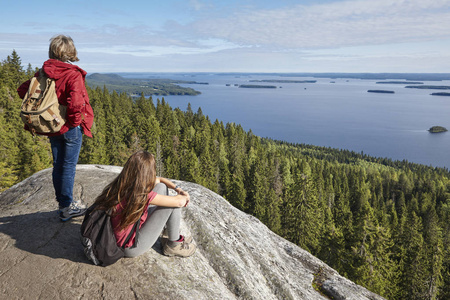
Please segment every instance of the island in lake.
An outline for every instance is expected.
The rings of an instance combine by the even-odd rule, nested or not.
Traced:
[[[443,86],[427,85],[422,85],[420,86],[405,86],[405,88],[409,88],[424,89],[433,89],[446,90],[450,89],[450,86]]]
[[[437,96],[450,96],[450,93],[446,92],[436,92],[438,93],[433,93],[430,95]]]
[[[423,82],[407,81],[378,81],[380,82],[376,82],[376,84],[423,84]]]
[[[431,127],[428,131],[432,133],[439,133],[448,131],[445,127],[439,126],[435,126]]]
[[[318,81],[314,80],[274,80],[270,79],[272,80],[251,80],[248,82],[258,82],[275,83],[315,83]]]
[[[395,93],[394,91],[386,90],[369,90],[366,92],[373,93],[387,93],[391,94]]]
[[[270,88],[268,89],[276,88],[276,86],[270,85],[254,85],[242,84],[244,85],[239,85],[239,88]]]

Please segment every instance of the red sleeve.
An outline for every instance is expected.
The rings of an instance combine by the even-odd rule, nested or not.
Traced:
[[[148,203],[149,203],[156,197],[157,193],[153,191],[151,191],[148,195]]]
[[[69,127],[75,127],[81,124],[82,120],[82,112],[83,106],[85,102],[84,99],[86,91],[82,74],[79,72],[75,72],[76,75],[68,81],[67,107],[67,114],[66,116]]]
[[[17,90],[18,94],[20,98],[24,98],[26,93],[27,93],[31,80],[31,79],[21,84]]]
[[[25,82],[21,84],[17,90],[18,94],[20,98],[24,98],[26,93],[27,93],[31,80],[32,79],[30,79]],[[34,77],[40,76],[39,75],[39,71],[35,73]]]

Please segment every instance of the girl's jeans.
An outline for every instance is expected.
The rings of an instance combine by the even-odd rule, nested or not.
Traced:
[[[53,158],[53,169],[52,176],[56,199],[59,203],[59,209],[70,206],[73,200],[73,190],[76,168],[82,143],[82,131],[79,125],[78,127],[70,128],[65,134],[56,136],[49,137]]]

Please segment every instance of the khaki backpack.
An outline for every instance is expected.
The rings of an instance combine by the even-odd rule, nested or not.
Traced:
[[[20,115],[22,120],[28,127],[33,135],[36,133],[54,133],[59,132],[66,121],[66,108],[68,107],[59,104],[55,87],[55,81],[47,77],[41,69],[39,75],[40,76],[32,78],[27,92],[22,103]]]

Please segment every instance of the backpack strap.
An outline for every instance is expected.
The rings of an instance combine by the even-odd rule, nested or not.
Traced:
[[[60,124],[61,121],[56,115],[49,107],[47,110],[57,123]]]
[[[30,100],[32,95],[36,92],[37,87],[41,78],[45,76],[45,73],[42,68],[40,69],[39,70],[39,75],[37,77],[33,77],[36,78],[34,83],[33,84],[32,88],[31,88],[29,96],[27,100],[28,101]],[[41,92],[43,91],[39,91],[39,93]]]
[[[121,247],[124,248],[124,244],[125,246],[130,240],[134,232],[136,232],[135,238],[139,237],[138,236],[140,224],[141,217],[139,217],[139,218],[133,226],[132,230],[131,230]],[[134,245],[130,247],[133,248],[136,246]]]
[[[30,101],[32,96],[35,92],[39,83],[39,82],[38,78],[34,77],[36,78],[35,81],[34,81],[27,98],[26,102],[29,102]]]

